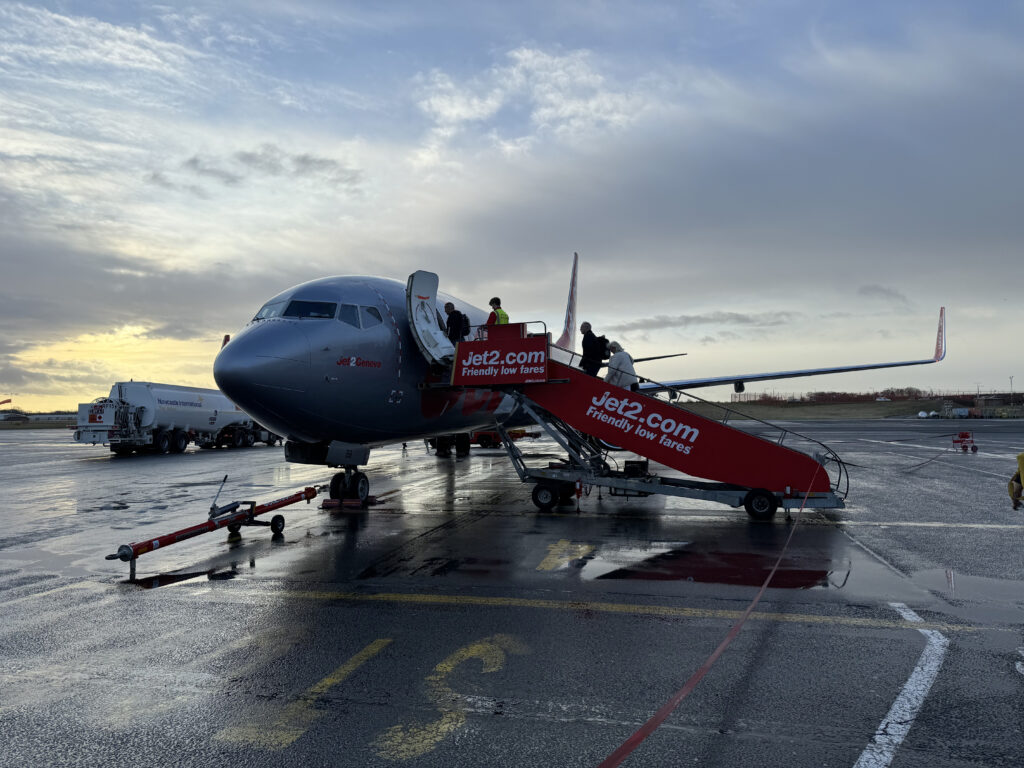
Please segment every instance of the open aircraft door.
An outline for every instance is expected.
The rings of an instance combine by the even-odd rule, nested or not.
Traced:
[[[406,287],[407,309],[413,338],[422,353],[429,361],[445,366],[452,362],[455,352],[454,346],[447,337],[444,329],[440,326],[436,299],[439,281],[437,273],[419,270],[410,275]]]

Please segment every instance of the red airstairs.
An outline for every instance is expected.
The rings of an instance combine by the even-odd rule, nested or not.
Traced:
[[[522,480],[536,483],[532,500],[544,510],[571,500],[580,486],[607,487],[613,495],[648,495],[657,493],[704,499],[744,508],[754,519],[770,519],[778,507],[842,508],[849,479],[841,459],[823,444],[766,422],[752,420],[745,426],[772,435],[772,439],[727,424],[728,417],[747,419],[730,411],[722,420],[707,417],[665,399],[611,385],[578,369],[573,353],[550,345],[546,334],[527,334],[525,323],[488,327],[488,338],[458,344],[450,383],[457,385],[503,389],[519,401],[520,407],[568,451],[569,459],[541,468],[529,468],[521,451],[508,439],[504,444]],[[623,471],[613,467],[609,446],[620,448],[677,471],[686,477],[660,477],[649,472],[649,462],[626,461]],[[668,391],[669,396],[680,400],[683,393]],[[650,384],[660,392],[669,389]]]

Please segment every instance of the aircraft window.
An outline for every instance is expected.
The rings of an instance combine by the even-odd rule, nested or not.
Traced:
[[[284,317],[333,318],[337,309],[337,304],[329,302],[322,302],[293,300],[289,304],[284,313]]]
[[[269,303],[261,308],[254,318],[254,320],[260,320],[280,316],[285,305],[283,301],[281,302]]]
[[[364,306],[359,309],[361,309],[362,327],[367,328],[383,323],[383,319],[379,310],[374,307],[366,307]]]
[[[347,304],[342,304],[340,309],[339,318],[341,321],[358,328],[360,327],[359,316],[359,308],[357,305]]]

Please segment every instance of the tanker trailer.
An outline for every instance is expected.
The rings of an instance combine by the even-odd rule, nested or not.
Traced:
[[[149,451],[159,453],[183,453],[190,442],[209,448],[225,445],[232,447],[251,446],[258,440],[272,445],[278,438],[253,422],[218,390],[144,382],[129,381],[114,384],[108,397],[79,405],[77,427],[73,435],[76,442],[108,445],[115,454],[126,455],[136,451]]]

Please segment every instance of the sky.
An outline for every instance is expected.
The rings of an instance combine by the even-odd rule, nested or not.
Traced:
[[[356,2],[309,0],[160,4],[108,1],[16,4],[0,0],[0,396],[27,410],[74,408],[129,378],[208,387],[221,338],[242,328],[266,299],[299,282],[333,274],[376,274],[404,280],[418,268],[439,273],[441,289],[482,307],[497,293],[513,320],[543,320],[559,335],[573,252],[580,252],[579,316],[638,357],[684,351],[688,356],[639,365],[640,374],[660,380],[931,357],[939,307],[947,306],[948,356],[936,365],[749,385],[748,391],[880,391],[889,387],[974,391],[1024,390],[1018,276],[1024,236],[1024,4],[1017,2],[758,0],[498,2]],[[728,400],[729,388],[701,393]]]

